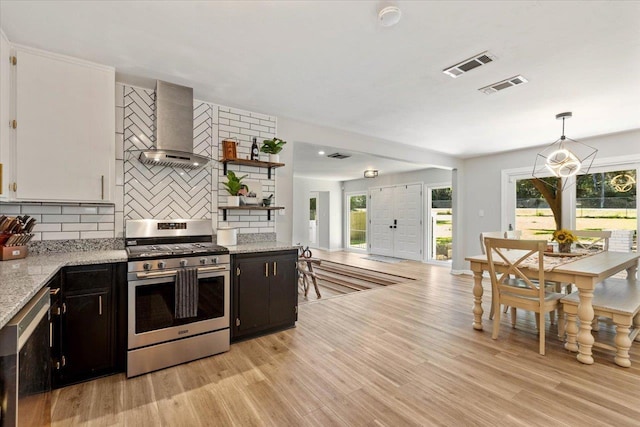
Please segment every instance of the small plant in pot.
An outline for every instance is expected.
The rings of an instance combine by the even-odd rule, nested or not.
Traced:
[[[263,140],[263,144],[260,151],[264,153],[269,154],[269,162],[275,163],[279,162],[279,154],[283,147],[283,146],[287,142],[275,137],[269,140]]]
[[[232,171],[228,171],[227,176],[228,181],[223,183],[226,190],[229,194],[227,201],[227,206],[239,206],[239,195],[247,191],[246,187],[241,181],[249,175],[246,175],[239,177]]]

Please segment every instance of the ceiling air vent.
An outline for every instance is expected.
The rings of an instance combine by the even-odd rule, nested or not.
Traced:
[[[337,153],[335,153],[328,155],[327,156],[327,157],[337,159],[345,159],[351,157],[351,155],[344,154],[336,152]]]
[[[465,73],[476,68],[487,64],[496,60],[497,58],[493,55],[486,51],[475,56],[443,70],[443,72],[453,78],[456,78]]]
[[[512,87],[523,84],[529,82],[523,76],[519,75],[504,80],[496,83],[494,83],[479,89],[478,90],[486,94],[491,94]]]

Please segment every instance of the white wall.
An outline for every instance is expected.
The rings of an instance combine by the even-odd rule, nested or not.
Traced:
[[[327,180],[316,180],[298,177],[294,177],[293,182],[293,225],[292,242],[308,245],[309,195],[312,192],[321,192],[325,191],[329,193],[329,202],[330,206],[329,219],[329,246],[322,249],[337,250],[342,248],[342,238],[343,234],[342,217],[343,193],[341,183]],[[279,234],[277,239],[281,240]]]
[[[454,270],[468,269],[468,263],[464,261],[464,257],[477,254],[481,252],[478,236],[481,232],[502,229],[501,218],[502,201],[501,188],[501,176],[502,170],[529,167],[533,170],[533,163],[541,147],[522,150],[468,159],[464,160],[463,173],[461,177],[461,205],[464,209],[461,219],[462,237],[463,248],[461,253],[455,250]],[[636,156],[640,155],[640,129],[626,132],[584,139],[579,140],[599,150],[594,162],[594,166],[608,158]],[[479,216],[479,210],[484,210],[484,216]]]

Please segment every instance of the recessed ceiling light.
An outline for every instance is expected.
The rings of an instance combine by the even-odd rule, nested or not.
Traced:
[[[326,153],[324,151],[320,151],[319,150],[318,155],[323,155]]]
[[[380,10],[378,15],[379,23],[383,26],[387,27],[392,26],[398,23],[402,15],[401,11],[398,7],[394,6],[387,6]]]

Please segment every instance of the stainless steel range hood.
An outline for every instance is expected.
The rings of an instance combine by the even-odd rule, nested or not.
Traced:
[[[193,154],[193,89],[178,85],[158,80],[155,89],[156,107],[154,124],[155,130],[155,146],[150,150],[143,151],[139,157],[140,161],[146,164],[168,166],[192,169],[201,167],[208,163],[209,159],[203,156]]]

